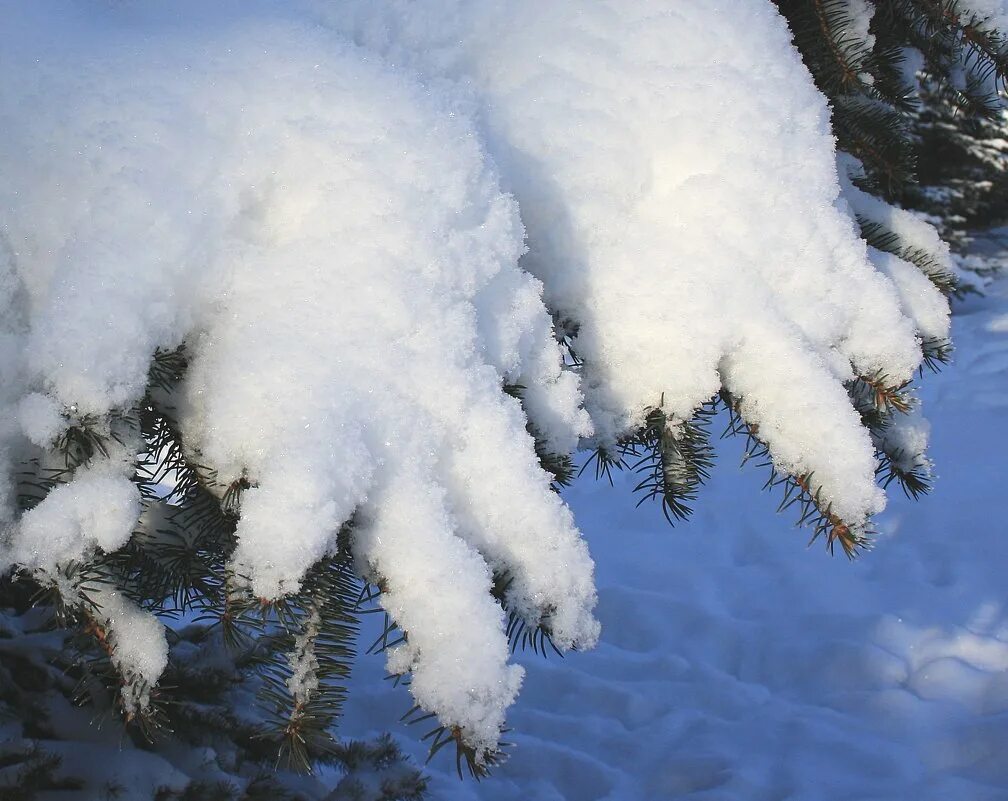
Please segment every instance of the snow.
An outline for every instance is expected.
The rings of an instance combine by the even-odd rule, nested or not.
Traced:
[[[96,416],[141,399],[152,352],[188,341],[192,355],[179,419],[190,451],[223,486],[245,481],[233,567],[258,597],[273,598],[296,589],[305,570],[334,547],[340,526],[355,515],[354,549],[361,569],[383,588],[382,602],[409,637],[409,644],[390,656],[392,669],[411,669],[416,699],[480,748],[493,747],[522,671],[509,664],[501,607],[490,595],[492,572],[511,576],[508,605],[534,626],[546,617],[558,647],[590,647],[597,635],[592,562],[571,517],[540,467],[519,401],[501,392],[503,382],[522,384],[533,423],[548,444],[567,450],[591,431],[574,373],[565,372],[538,281],[518,269],[524,234],[514,199],[505,194],[464,107],[448,92],[424,86],[325,30],[236,4],[203,11],[193,2],[185,25],[171,24],[155,6],[135,4],[121,17],[111,9],[93,20],[79,3],[58,3],[46,14],[9,3],[12,45],[0,54],[4,74],[23,75],[3,95],[0,218],[28,309],[24,363],[36,392],[21,404],[23,430],[37,442],[52,439],[62,408]],[[107,524],[122,534],[123,513],[84,471],[44,502],[20,530],[19,555],[46,547],[45,563],[80,555],[91,545],[123,544],[85,516],[115,509]],[[72,40],[39,69],[36,54]]]
[[[936,229],[919,215],[892,205],[857,188],[851,180],[863,175],[863,169],[858,161],[844,154],[838,160],[838,168],[843,190],[843,196],[853,214],[880,225],[898,236],[900,242],[907,250],[925,253],[932,258],[947,272],[954,274],[956,270],[948,243],[942,240]]]
[[[875,10],[875,6],[868,0],[846,0],[846,7],[849,23],[841,33],[843,40],[848,43],[856,43],[866,51],[871,52],[874,48],[876,39],[874,35],[869,33],[870,27]]]
[[[319,663],[315,650],[315,640],[318,635],[322,621],[318,608],[313,606],[301,632],[295,637],[293,650],[286,656],[292,675],[285,681],[296,705],[306,705],[317,691],[319,686],[318,673]]]
[[[103,460],[77,471],[73,481],[56,486],[41,502],[22,516],[14,534],[8,558],[14,563],[53,575],[61,564],[84,561],[98,549],[107,553],[118,550],[128,541],[140,514],[140,498],[136,485],[121,474],[121,468],[114,462]]]
[[[870,258],[880,272],[890,278],[897,289],[903,310],[913,321],[917,330],[924,338],[942,341],[948,340],[950,331],[950,312],[947,300],[920,268],[892,254],[869,248]]]
[[[853,563],[804,546],[807,537],[774,512],[780,495],[758,492],[766,473],[751,465],[735,467],[742,445],[727,440],[690,521],[670,530],[659,512],[646,506],[635,510],[631,477],[617,475],[615,488],[583,478],[565,492],[596,559],[602,634],[597,649],[560,658],[525,654],[525,688],[509,715],[510,760],[480,785],[459,781],[443,751],[429,766],[432,797],[449,801],[674,798],[730,801],[892,799],[1003,801],[1008,785],[1003,743],[1008,719],[1008,608],[1003,569],[1008,560],[1008,534],[1002,516],[1007,442],[1003,422],[1008,406],[1008,282],[1001,278],[984,298],[969,296],[952,320],[958,360],[921,383],[920,393],[933,421],[931,452],[940,474],[932,494],[915,503],[896,494],[878,521],[880,533],[874,548]],[[409,703],[382,684],[380,660],[362,655],[355,666],[343,734],[383,731]],[[417,728],[399,724],[392,732],[419,760],[426,755]]]
[[[150,705],[150,691],[168,664],[168,645],[163,625],[154,614],[141,609],[118,591],[100,588],[91,594],[95,618],[107,633],[110,650],[109,657],[120,675],[127,679],[119,689],[124,709],[131,716]]]
[[[960,14],[966,19],[974,19],[982,23],[987,28],[996,29],[1001,32],[1008,31],[1008,4],[1003,0],[968,0],[961,4]]]
[[[723,386],[742,396],[742,409],[770,446],[775,461],[785,472],[813,473],[833,511],[857,527],[884,502],[872,479],[874,464],[870,443],[839,384],[853,374],[884,374],[897,384],[910,377],[921,359],[912,324],[901,312],[895,287],[873,268],[844,208],[837,205],[839,189],[826,105],[792,46],[783,19],[764,1],[628,6],[624,3],[468,2],[445,0],[343,0],[316,4],[323,19],[432,81],[455,79],[475,106],[490,151],[500,166],[505,187],[516,194],[527,230],[529,250],[521,264],[544,282],[547,305],[580,326],[573,347],[584,362],[584,390],[599,442],[610,442],[643,422],[648,409],[661,405],[672,419],[683,420]]]
[[[518,0],[159,3],[0,2],[5,21],[0,71],[11,77],[0,95],[0,229],[3,233],[0,308],[24,312],[2,331],[3,409],[18,421],[0,423],[0,447],[45,446],[69,426],[140,403],[152,353],[187,343],[191,360],[177,417],[189,455],[214,474],[221,490],[243,487],[232,569],[254,595],[267,600],[297,590],[306,570],[336,546],[340,528],[352,520],[353,555],[408,640],[387,655],[390,672],[411,672],[414,698],[479,749],[493,749],[524,672],[509,660],[502,609],[489,593],[494,579],[507,576],[506,606],[532,626],[543,623],[560,649],[591,648],[598,636],[594,566],[570,511],[539,464],[532,434],[563,455],[582,442],[612,444],[660,405],[676,426],[724,386],[784,472],[812,476],[825,506],[856,529],[884,506],[872,443],[842,386],[856,375],[884,375],[896,385],[913,376],[921,360],[920,339],[945,330],[944,300],[903,262],[866,251],[841,190],[827,106],[792,46],[786,24],[768,0],[665,5]],[[122,543],[140,510],[126,502],[126,478],[101,477],[88,465],[11,530],[17,561],[42,567]],[[114,609],[139,640],[121,646],[125,663],[153,683],[162,641],[125,607]],[[580,373],[565,369],[549,311],[557,313],[583,362]],[[524,405],[502,390],[520,384]]]
[[[19,402],[17,417],[24,435],[33,443],[42,447],[50,446],[66,428],[66,423],[59,404],[51,396],[36,392],[25,395]]]

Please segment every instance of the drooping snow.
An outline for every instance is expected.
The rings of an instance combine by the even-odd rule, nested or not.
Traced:
[[[133,715],[149,706],[151,689],[163,672],[168,663],[168,646],[164,626],[153,613],[142,610],[118,591],[100,587],[90,595],[94,605],[93,614],[103,631],[109,646],[109,657],[118,671],[126,680],[120,691],[123,707],[128,714]]]
[[[874,266],[841,194],[826,108],[770,0],[663,4],[514,0],[352,0],[95,5],[79,0],[34,4],[0,0],[5,25],[0,102],[0,309],[21,309],[24,320],[3,321],[4,409],[18,411],[16,426],[0,420],[0,442],[47,444],[74,420],[128,407],[143,397],[151,354],[186,342],[191,358],[178,417],[188,451],[226,487],[242,487],[234,570],[263,599],[294,591],[311,565],[335,548],[340,527],[352,521],[353,554],[408,640],[388,654],[390,671],[411,671],[413,696],[480,749],[492,749],[523,672],[509,663],[502,608],[489,592],[495,579],[507,584],[506,605],[532,625],[543,623],[559,647],[590,647],[598,636],[592,563],[568,509],[551,488],[526,427],[561,455],[589,436],[604,445],[631,431],[659,404],[676,424],[724,386],[786,473],[813,474],[826,504],[855,526],[882,507],[872,443],[842,385],[856,375],[884,375],[896,385],[911,376],[922,358],[918,340],[943,326],[943,301],[890,258]],[[22,552],[55,560],[120,542],[128,515],[120,503],[101,531],[88,514],[114,495],[85,469],[37,507],[46,524],[16,530]],[[557,313],[583,363],[581,377],[563,367],[549,312]],[[502,391],[518,384],[522,402]]]
[[[22,397],[18,405],[16,418],[24,435],[33,443],[41,447],[48,447],[66,429],[66,421],[58,402],[50,395],[33,392]]]
[[[947,300],[930,279],[916,266],[892,254],[870,248],[869,252],[872,262],[882,274],[888,276],[896,287],[905,314],[912,319],[917,330],[923,338],[939,341],[948,341],[950,329],[950,312]]]
[[[479,109],[479,122],[508,189],[518,198],[529,239],[522,265],[542,279],[549,306],[579,326],[574,346],[584,363],[584,390],[599,442],[609,442],[643,422],[647,409],[661,404],[674,419],[685,419],[723,385],[736,392],[782,469],[815,475],[834,510],[856,524],[884,503],[873,481],[873,449],[839,384],[855,374],[885,374],[897,383],[912,376],[921,352],[892,282],[873,268],[839,195],[827,107],[790,42],[786,25],[769,1],[648,5],[618,3],[456,2],[452,0],[320,0],[315,6],[326,21],[430,79],[453,79]]]
[[[410,640],[389,658],[392,669],[412,671],[415,697],[480,749],[493,748],[522,674],[508,663],[503,611],[490,592],[493,577],[508,577],[507,604],[533,625],[544,621],[559,647],[589,647],[595,640],[593,565],[571,517],[538,461],[521,405],[501,385],[520,384],[537,434],[562,454],[591,432],[574,373],[565,372],[538,281],[517,269],[524,234],[514,200],[503,193],[464,104],[445,91],[428,88],[328,32],[300,23],[192,4],[187,25],[169,24],[154,6],[88,23],[77,4],[65,3],[71,29],[53,30],[48,15],[10,5],[20,43],[0,56],[5,74],[25,75],[3,99],[0,117],[13,134],[3,141],[2,223],[29,311],[26,364],[37,393],[22,403],[22,429],[39,443],[58,433],[63,409],[96,416],[140,399],[153,350],[188,341],[191,359],[179,420],[189,448],[223,485],[245,481],[233,568],[257,596],[273,598],[296,589],[305,570],[336,546],[339,528],[354,515],[354,548],[360,566],[383,590],[382,602]],[[44,540],[49,562],[125,541],[86,517],[114,507],[84,469],[27,516],[17,537],[28,552]],[[106,523],[125,537],[140,510],[119,505]],[[35,71],[35,54],[63,36],[76,44]],[[43,97],[38,114],[24,121],[19,108]]]

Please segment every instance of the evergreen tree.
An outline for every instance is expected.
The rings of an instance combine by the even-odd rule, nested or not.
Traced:
[[[917,183],[908,186],[901,200],[906,205],[924,212],[955,250],[961,252],[969,240],[968,232],[1003,225],[1008,219],[1008,178],[1005,173],[1008,160],[1008,120],[1003,109],[986,116],[967,117],[945,98],[933,81],[925,78],[920,91],[921,104],[912,121],[912,130],[919,167]]]
[[[390,740],[344,743],[335,738],[362,613],[385,615],[377,650],[416,701],[403,718],[420,723],[432,756],[448,747],[460,772],[482,777],[501,758],[499,732],[522,677],[507,653],[591,647],[597,635],[591,561],[557,492],[578,471],[637,470],[640,500],[656,499],[671,523],[688,517],[713,460],[717,414],[768,470],[767,483],[826,546],[853,556],[868,542],[883,488],[895,482],[912,498],[929,491],[930,465],[911,378],[949,359],[947,297],[963,290],[964,277],[932,227],[892,203],[915,196],[915,147],[938,130],[985,170],[988,149],[972,144],[1001,112],[994,94],[1008,74],[1008,52],[993,19],[950,0],[778,0],[787,28],[764,0],[649,16],[603,8],[558,19],[534,2],[476,3],[332,0],[290,26],[230,28],[202,10],[141,59],[111,11],[73,35],[66,59],[33,72],[55,19],[14,13],[13,45],[0,61],[18,89],[0,110],[0,282],[3,317],[0,451],[9,493],[0,552],[0,706],[10,738],[0,759],[0,789],[15,799],[61,789],[118,795],[116,773],[77,763],[68,744],[122,742],[166,777],[152,799],[420,799],[426,784]],[[942,177],[962,199],[970,225],[999,217],[994,205]],[[827,109],[786,43],[789,36],[826,101],[840,157],[819,124]],[[114,734],[81,735],[75,705]],[[520,84],[538,46],[551,73]],[[120,119],[101,106],[115,92],[136,105]],[[923,95],[906,74],[910,53],[925,72]],[[746,107],[746,66],[766,88]],[[308,775],[330,767],[344,774],[335,789]],[[116,81],[136,69],[148,95]],[[701,165],[683,181],[673,177],[689,159]],[[674,250],[672,267],[650,262]],[[769,246],[749,241],[769,227]]]

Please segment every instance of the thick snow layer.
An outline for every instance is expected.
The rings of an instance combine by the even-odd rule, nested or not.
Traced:
[[[565,372],[538,281],[517,268],[524,235],[514,199],[503,193],[464,104],[312,24],[272,19],[276,5],[131,4],[98,12],[87,3],[64,2],[37,8],[7,2],[11,46],[0,49],[0,71],[13,76],[0,97],[0,220],[18,279],[28,313],[24,364],[37,393],[21,403],[22,429],[35,441],[51,439],[62,411],[97,415],[140,399],[153,350],[188,341],[192,359],[179,420],[190,449],[224,486],[245,481],[234,566],[256,595],[272,598],[297,588],[304,571],[335,546],[338,530],[356,512],[354,546],[360,565],[383,589],[383,603],[410,638],[389,660],[393,670],[411,670],[417,700],[480,747],[492,747],[521,680],[521,669],[509,665],[502,610],[489,593],[494,572],[511,577],[507,600],[532,626],[546,618],[558,647],[590,647],[595,639],[593,565],[571,517],[538,462],[520,402],[501,391],[504,383],[523,385],[533,425],[548,445],[566,452],[591,431],[574,374]],[[46,546],[47,561],[78,555],[86,545],[121,544],[122,510],[84,472],[42,504],[21,530],[23,552]],[[105,523],[117,536],[97,528],[91,517],[115,508]]]
[[[260,598],[290,593],[352,518],[354,555],[409,640],[388,655],[391,671],[410,671],[415,698],[479,747],[492,747],[523,673],[508,661],[501,606],[488,593],[494,578],[507,578],[506,605],[532,625],[545,623],[559,648],[590,647],[597,637],[593,565],[571,515],[538,462],[532,435],[562,455],[588,436],[608,445],[660,405],[677,424],[724,386],[787,474],[811,474],[825,505],[855,527],[883,507],[872,444],[842,385],[858,373],[903,382],[921,362],[920,339],[944,330],[944,301],[901,262],[879,256],[876,270],[841,196],[827,107],[791,44],[786,25],[769,0],[652,4],[519,0],[337,0],[101,3],[61,0],[38,4],[0,0],[5,29],[0,54],[0,311],[15,312],[0,331],[1,376],[0,451],[47,443],[75,420],[101,416],[141,400],[152,353],[186,342],[191,359],[178,420],[191,456],[214,472],[222,490],[242,488],[234,570]],[[53,562],[122,541],[127,506],[85,469],[13,534],[25,560]],[[549,312],[557,313],[583,365],[583,384],[563,366]],[[108,507],[107,531],[87,515]],[[519,384],[524,407],[502,387]]]
[[[511,759],[480,785],[458,782],[451,759],[439,754],[427,768],[433,775],[431,796],[448,801],[624,801],[628,799],[859,801],[1003,801],[1008,795],[1008,767],[1003,754],[1008,721],[1008,534],[1002,513],[1008,448],[1008,283],[993,284],[986,299],[970,296],[953,318],[958,361],[921,384],[920,393],[934,423],[931,451],[942,473],[932,494],[915,503],[897,493],[878,520],[880,535],[873,550],[854,563],[827,557],[820,547],[804,548],[804,532],[787,529],[787,518],[773,514],[780,495],[757,493],[766,473],[750,465],[737,470],[726,450],[689,523],[671,530],[655,510],[633,509],[632,478],[618,476],[614,490],[582,479],[566,493],[598,562],[600,642],[595,650],[561,659],[527,654],[523,694],[509,715]],[[344,734],[380,731],[410,703],[404,695],[390,695],[381,680],[381,660],[361,655],[355,669]],[[393,733],[419,760],[426,754],[415,727],[399,726]]]
[[[543,280],[549,306],[579,326],[573,347],[584,360],[586,402],[601,442],[610,441],[641,423],[648,407],[662,406],[673,417],[683,420],[723,385],[742,398],[744,412],[766,440],[779,467],[790,473],[814,473],[834,511],[856,525],[883,505],[874,481],[872,448],[839,383],[853,374],[884,374],[897,383],[911,376],[921,357],[913,325],[901,312],[895,287],[872,267],[839,195],[827,106],[790,43],[786,24],[766,0],[655,4],[457,0],[318,0],[322,18],[429,79],[455,79],[474,104],[489,148],[521,207],[530,249],[521,263]]]

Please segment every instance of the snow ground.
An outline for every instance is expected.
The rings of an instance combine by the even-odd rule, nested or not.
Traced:
[[[459,782],[444,751],[430,768],[432,799],[559,801],[685,799],[888,801],[1008,800],[1008,592],[1008,528],[1002,516],[1008,434],[1002,424],[1008,405],[1008,280],[1001,280],[982,297],[961,303],[953,320],[958,361],[938,376],[926,376],[920,392],[931,422],[938,483],[931,495],[916,503],[893,494],[874,550],[855,563],[827,555],[819,543],[806,550],[806,533],[774,513],[780,497],[760,492],[765,472],[753,466],[736,469],[742,443],[722,442],[719,463],[691,521],[670,530],[656,506],[634,509],[629,477],[618,478],[614,489],[585,477],[566,493],[596,561],[602,637],[595,651],[559,657],[523,656],[528,671],[521,697],[509,713],[511,760],[484,783]],[[380,657],[361,656],[342,734],[361,734],[387,727],[410,705],[405,691],[388,692]],[[392,730],[421,762],[420,732],[401,725]]]

